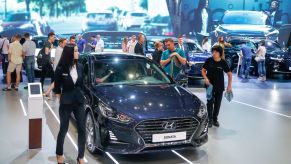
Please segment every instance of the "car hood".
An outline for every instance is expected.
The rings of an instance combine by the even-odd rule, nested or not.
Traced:
[[[132,86],[124,85],[119,85],[115,86],[96,86],[95,89],[96,93],[100,99],[110,107],[115,110],[119,112],[123,113],[133,118],[137,121],[148,119],[164,118],[175,117],[194,117],[194,114],[198,112],[201,102],[198,98],[185,89],[174,85],[157,85],[153,86],[147,85]]]
[[[218,27],[218,30],[223,31],[227,33],[239,33],[241,34],[250,33],[264,35],[269,33],[270,32],[274,31],[275,29],[270,26],[266,25],[239,25],[223,24]]]

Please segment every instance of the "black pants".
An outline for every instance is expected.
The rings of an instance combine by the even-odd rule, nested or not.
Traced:
[[[212,98],[211,100],[207,100],[207,107],[208,113],[208,117],[210,121],[217,121],[218,119],[218,117],[220,109],[222,99],[223,95],[223,91],[214,91],[212,92],[213,96],[212,94]]]
[[[85,145],[86,140],[85,137],[85,113],[83,105],[75,103],[76,104],[68,104],[70,105],[64,104],[60,104],[59,110],[60,124],[60,128],[57,139],[56,154],[59,155],[63,155],[63,149],[64,141],[66,134],[68,130],[70,117],[71,117],[71,115],[72,111],[76,119],[78,134],[78,158],[82,158],[84,157]]]
[[[42,69],[40,81],[42,85],[42,89],[43,89],[44,81],[46,77],[50,77],[51,79],[51,83],[55,82],[54,81],[54,73],[53,68],[51,64],[47,64],[43,66],[42,65]]]
[[[3,76],[5,76],[7,72],[8,64],[8,54],[1,54],[2,58],[2,64]]]

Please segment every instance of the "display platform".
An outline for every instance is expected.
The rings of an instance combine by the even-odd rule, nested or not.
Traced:
[[[291,118],[290,97],[291,89],[290,80],[269,80],[263,83],[256,80],[255,78],[251,79],[246,83],[242,83],[241,80],[234,77],[234,99],[231,103],[223,99],[219,121],[221,125],[219,128],[215,127],[209,129],[209,139],[207,143],[201,147],[194,149],[190,149],[133,155],[121,155],[106,153],[102,155],[92,155],[87,151],[85,157],[88,163],[108,163],[131,164],[140,163],[144,164],[151,163],[167,164],[171,163],[220,164],[231,163],[242,164],[249,163],[288,164],[291,160],[289,153],[291,150],[291,131],[289,130],[291,125]],[[55,163],[55,149],[56,139],[59,127],[58,112],[58,102],[54,99],[44,101],[43,130],[43,144],[42,149],[28,150],[28,138],[27,91],[21,86],[19,91],[4,92],[0,91],[0,102],[1,106],[0,115],[0,128],[2,132],[0,136],[0,163],[10,163],[14,164],[23,163]],[[75,163],[77,152],[75,147],[77,142],[77,135],[75,123],[71,122],[69,132],[65,142],[65,157],[67,163]],[[197,81],[195,85],[190,88],[191,91],[205,102],[205,90],[201,87],[201,82]],[[4,87],[2,83],[0,87]]]

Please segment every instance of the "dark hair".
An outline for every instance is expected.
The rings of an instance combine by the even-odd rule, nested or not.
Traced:
[[[67,44],[64,48],[59,62],[58,67],[61,67],[65,72],[69,72],[70,70],[76,62],[76,60],[74,60],[74,49],[75,45],[73,44]]]
[[[50,32],[48,35],[48,38],[52,37],[50,36],[55,36],[55,33],[54,32]]]
[[[64,38],[60,38],[59,41],[59,43],[63,43],[66,39]]]
[[[24,36],[25,38],[29,38],[30,36],[30,34],[29,33],[25,33]]]
[[[77,36],[73,35],[69,37],[71,38],[68,40],[76,39],[76,37]]]
[[[179,40],[179,38],[183,38],[183,36],[181,34],[178,38]]]
[[[212,54],[214,51],[215,51],[219,52],[220,56],[220,58],[223,54],[223,48],[222,47],[218,45],[214,45],[211,49]]]
[[[166,38],[165,41],[165,43],[170,42],[174,43],[174,40],[171,38]]]
[[[261,46],[265,46],[265,40],[261,40],[260,43],[263,45]]]
[[[96,36],[94,35],[90,36],[93,38],[96,38]]]

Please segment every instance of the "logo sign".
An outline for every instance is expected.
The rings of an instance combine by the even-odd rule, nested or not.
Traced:
[[[168,122],[164,122],[162,126],[165,130],[176,129],[176,122],[174,121],[170,121]]]

